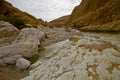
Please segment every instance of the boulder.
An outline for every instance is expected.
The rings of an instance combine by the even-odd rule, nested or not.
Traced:
[[[2,47],[0,49],[0,65],[5,64],[15,64],[16,60],[21,57],[28,58],[29,58],[38,53],[38,45],[33,44],[29,43],[20,43],[16,44],[13,44],[8,46]]]
[[[25,28],[21,30],[19,35],[18,36],[15,41],[13,41],[11,45],[7,45],[7,46],[0,47],[0,65],[7,64],[15,64],[17,59],[22,57],[26,58],[30,58],[34,55],[38,53],[40,42],[41,40],[45,39],[45,35],[44,32],[41,31],[35,28]]]
[[[4,65],[7,64],[11,65],[15,64],[17,59],[21,57],[21,55],[17,54],[13,54],[15,55],[9,55],[5,57],[1,58],[0,59],[0,65]]]
[[[16,62],[16,67],[20,68],[21,69],[27,69],[30,65],[30,61],[27,60],[23,58],[19,58]]]
[[[23,42],[27,42],[36,44],[40,44],[40,41],[45,39],[45,33],[39,30],[40,29],[32,28],[24,28],[24,30],[23,28],[17,38],[16,42],[19,43]]]
[[[7,22],[1,21],[0,22],[0,38],[9,37],[16,37],[18,35],[19,31],[18,29],[11,24]]]

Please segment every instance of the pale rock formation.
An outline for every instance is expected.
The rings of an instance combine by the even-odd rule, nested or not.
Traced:
[[[20,68],[21,69],[27,69],[30,65],[30,61],[27,60],[23,58],[19,58],[16,62],[16,67]]]
[[[4,38],[0,38],[0,47],[2,47],[7,46],[12,44],[12,42],[17,38],[15,37],[6,37]]]
[[[119,43],[120,36],[116,34],[108,37],[105,37],[108,35],[104,34],[105,35],[101,34],[86,33],[81,36],[76,36],[72,39],[69,41],[70,40],[63,41],[63,43],[64,44],[58,43],[62,45],[58,45],[57,49],[56,49],[52,51],[42,59],[41,59],[37,62],[35,64],[31,65],[32,70],[30,71],[29,76],[26,77],[20,80],[120,80],[120,53],[119,48],[120,42]],[[110,39],[114,38],[111,41],[106,39],[106,38]],[[79,39],[74,41],[73,39]],[[115,41],[114,39],[115,37],[116,39]],[[118,43],[117,45],[114,43]],[[104,36],[104,40],[103,38]],[[98,37],[100,38],[97,38]]]
[[[23,44],[19,43],[17,44],[13,44],[8,46],[2,47],[0,47],[0,64],[15,64],[16,60],[21,57],[29,58],[38,53],[38,46],[34,44],[25,43]]]
[[[10,45],[12,42],[12,40],[13,42],[19,33],[19,30],[12,25],[7,22],[1,21],[0,22],[0,47]]]
[[[9,37],[16,37],[18,35],[19,31],[19,30],[12,25],[7,22],[1,21],[0,22],[0,38]]]
[[[9,64],[15,64],[17,59],[22,57],[26,58],[30,58],[34,55],[38,53],[39,46],[37,45],[40,45],[40,41],[44,40],[45,39],[45,35],[44,32],[41,31],[35,28],[25,28],[21,30],[19,35],[17,36],[16,40],[13,41],[12,44],[5,46],[0,47],[0,65]]]
[[[27,42],[36,44],[40,44],[40,40],[41,41],[45,39],[45,33],[39,30],[40,29],[32,28],[24,28],[24,30],[23,28],[17,38],[16,42],[19,43],[20,43],[24,42],[22,43]]]

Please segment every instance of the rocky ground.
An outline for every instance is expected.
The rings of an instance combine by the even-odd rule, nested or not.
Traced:
[[[19,80],[19,79],[24,77],[27,76],[28,68],[32,62],[31,62],[25,59],[31,58],[33,55],[37,55],[40,50],[41,50],[41,46],[47,46],[54,43],[67,39],[74,35],[79,33],[79,31],[75,30],[69,31],[65,31],[65,29],[61,28],[51,28],[40,26],[37,28],[25,28],[21,30],[19,30],[12,25],[6,22],[2,21],[0,21],[0,75],[0,80]],[[41,52],[40,58],[42,58],[42,54]],[[27,72],[26,70],[24,71],[23,69],[27,69]],[[34,61],[33,58],[32,60]],[[20,70],[21,69],[23,70]]]
[[[48,45],[56,43],[70,38],[75,35],[81,35],[81,32],[80,31],[75,29],[71,29],[67,30],[63,28],[55,28],[41,27],[43,28],[38,27],[38,29],[39,29],[45,33],[46,35],[46,39],[41,42],[41,45],[45,46],[49,46]]]
[[[21,30],[16,29],[15,27],[8,23],[0,21],[0,66],[1,64],[0,68],[0,80],[52,80],[120,80],[120,34],[118,33],[105,33],[81,32],[75,29],[71,29],[67,30],[62,28],[51,28],[40,26],[36,28],[25,28]],[[31,58],[35,55],[38,55],[38,61],[31,65],[31,61],[27,58]],[[46,51],[38,52],[41,51],[41,47],[39,46],[44,46]],[[28,74],[29,71],[29,76]]]
[[[31,65],[31,71],[29,72],[29,76],[22,79],[20,80],[120,80],[120,36],[119,34],[103,33],[82,33],[82,35],[76,36],[74,36],[70,39],[68,39],[59,43],[46,47],[46,51],[43,53],[46,53],[43,58],[38,60],[35,64]]]

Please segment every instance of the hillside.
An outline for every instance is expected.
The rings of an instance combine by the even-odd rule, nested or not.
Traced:
[[[49,25],[54,26],[60,27],[64,26],[68,19],[69,15],[65,16],[63,16],[54,20],[50,21],[49,24]]]
[[[30,24],[34,26],[41,24],[43,24],[45,23],[41,20],[36,19],[36,18],[29,14],[25,12],[23,12],[16,8],[12,6],[13,5],[3,0],[0,0],[0,19],[7,19],[7,18],[11,19],[12,17],[12,20],[17,18],[18,19],[23,20],[26,24]]]
[[[120,31],[120,0],[82,0],[81,4],[75,7],[66,24],[67,26],[71,26],[75,28],[77,28],[83,30],[97,30],[104,31],[102,30],[109,31]]]

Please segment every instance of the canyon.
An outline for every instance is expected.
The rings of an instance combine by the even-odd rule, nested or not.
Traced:
[[[59,18],[49,22],[46,22],[40,19],[37,19],[31,15],[18,9],[14,7],[9,3],[3,0],[0,0],[0,80],[120,80],[120,0],[83,0],[79,5],[75,7],[71,14]]]

